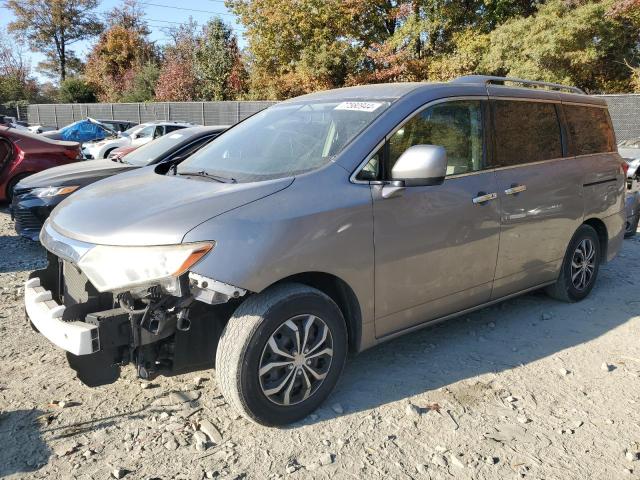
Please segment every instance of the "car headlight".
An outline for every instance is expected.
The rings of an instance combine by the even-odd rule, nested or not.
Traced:
[[[92,248],[80,258],[77,265],[81,269],[98,291],[102,292],[134,287],[158,284],[165,285],[175,284],[175,279],[184,273],[196,263],[214,247],[214,242],[195,243],[161,246],[154,246],[128,247],[99,245]]]
[[[60,187],[48,187],[36,188],[31,190],[31,194],[40,198],[47,198],[62,195],[67,195],[73,192],[79,188],[79,186],[64,186]]]

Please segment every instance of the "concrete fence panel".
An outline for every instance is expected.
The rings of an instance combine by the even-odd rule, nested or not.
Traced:
[[[231,125],[255,113],[276,103],[269,101],[219,101],[215,102],[172,102],[150,103],[110,103],[88,104],[35,104],[27,106],[24,116],[30,124],[39,124],[46,127],[61,128],[76,121],[89,117],[100,120],[122,120],[140,123],[163,120],[185,122],[202,125]]]

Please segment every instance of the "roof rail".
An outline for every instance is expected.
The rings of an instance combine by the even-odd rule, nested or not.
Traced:
[[[478,84],[478,83],[487,85],[492,84],[500,84],[504,85],[507,82],[520,84],[524,87],[531,88],[542,87],[553,90],[585,95],[587,94],[581,89],[577,87],[553,83],[538,81],[534,81],[522,79],[507,77],[476,75],[465,76],[459,77],[451,81],[453,83],[469,83]]]

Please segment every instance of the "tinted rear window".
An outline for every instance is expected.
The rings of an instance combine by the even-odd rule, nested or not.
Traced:
[[[558,158],[562,157],[562,146],[560,126],[554,104],[539,102],[515,101],[495,100],[494,105],[495,132],[496,138],[496,162],[498,166],[510,166]]]
[[[589,107],[587,106],[569,105],[562,106],[564,110],[569,132],[573,140],[574,149],[576,155],[585,155],[599,153],[611,152],[616,150],[615,139],[606,108]]]

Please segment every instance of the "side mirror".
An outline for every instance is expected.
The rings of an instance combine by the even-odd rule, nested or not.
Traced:
[[[405,186],[425,186],[438,185],[442,183],[446,175],[447,167],[447,155],[444,147],[435,145],[414,145],[409,148],[399,157],[391,171],[391,177],[394,182],[402,183]]]

